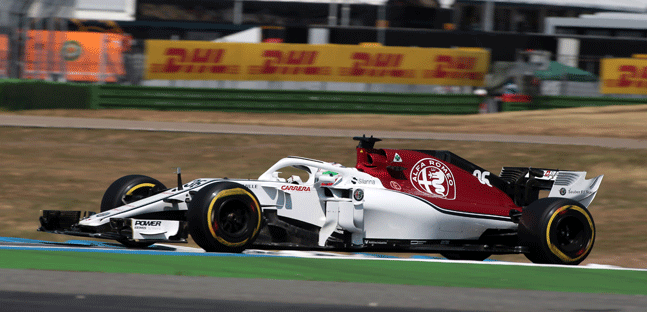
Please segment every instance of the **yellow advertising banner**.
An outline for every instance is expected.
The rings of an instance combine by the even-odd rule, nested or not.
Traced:
[[[146,44],[147,66],[145,79],[182,80],[253,80],[276,81],[312,81],[373,83],[483,86],[484,78],[489,69],[490,57],[489,51],[480,49],[405,48],[401,47],[378,47],[347,45],[325,45],[252,43],[220,43],[192,41],[147,40]]]
[[[608,58],[601,61],[600,75],[601,79],[600,88],[600,93],[607,94],[647,94],[647,59],[629,58]]]

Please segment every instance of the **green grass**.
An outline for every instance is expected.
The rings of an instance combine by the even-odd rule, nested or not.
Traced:
[[[0,268],[123,273],[244,278],[371,283],[456,287],[517,289],[590,293],[605,293],[647,295],[647,272],[567,267],[543,267],[453,263],[436,263],[416,261],[364,260],[344,259],[311,259],[284,257],[230,256],[185,256],[99,253],[91,252],[12,250],[0,250]]]

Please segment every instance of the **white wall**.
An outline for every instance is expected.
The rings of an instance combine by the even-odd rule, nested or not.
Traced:
[[[68,13],[64,13],[62,17],[89,20],[135,21],[136,5],[136,0],[74,0]],[[28,13],[30,17],[46,17],[44,10],[48,3],[53,3],[58,1],[48,0],[36,0],[30,9]]]

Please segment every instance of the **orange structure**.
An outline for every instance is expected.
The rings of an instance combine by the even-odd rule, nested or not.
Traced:
[[[126,75],[123,60],[123,53],[130,48],[131,37],[127,35],[110,33],[82,32],[67,31],[69,32],[32,30],[28,32],[28,37],[25,50],[23,78],[34,79],[47,79],[51,74],[64,75],[67,81],[108,82],[116,82],[119,76]]]
[[[7,71],[9,59],[9,57],[8,59],[9,54],[8,35],[0,35],[0,77],[3,76],[7,76]]]

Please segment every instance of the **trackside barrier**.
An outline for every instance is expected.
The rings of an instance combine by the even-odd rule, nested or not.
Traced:
[[[81,109],[94,108],[92,98],[92,91],[89,85],[81,84],[59,83],[34,80],[24,80],[4,79],[0,81],[0,107],[11,110],[48,109]]]
[[[11,110],[42,109],[87,109],[110,108],[130,108],[164,110],[206,110],[229,111],[310,113],[372,113],[395,114],[477,114],[482,98],[475,95],[406,94],[363,92],[297,91],[271,90],[207,89],[102,85],[51,82],[31,80],[0,79],[0,108]],[[641,99],[560,97],[552,96],[542,96],[529,103],[502,103],[501,111],[514,111],[538,109],[570,108],[592,106],[647,104],[647,100]]]
[[[243,111],[266,112],[317,113],[377,113],[400,114],[469,114],[478,113],[479,97],[472,95],[401,94],[386,93],[352,92],[301,91],[267,90],[209,89],[171,88],[163,87],[105,86],[100,86],[96,97],[99,107],[108,108],[142,108],[149,109]]]
[[[602,97],[586,97],[564,96],[540,96],[530,102],[513,102],[501,103],[501,111],[505,112],[514,111],[539,110],[546,109],[571,108],[586,107],[595,107],[615,105],[632,105],[647,104],[647,99],[616,98]]]

